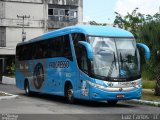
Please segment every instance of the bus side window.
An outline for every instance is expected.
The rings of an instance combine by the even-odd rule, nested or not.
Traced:
[[[82,71],[88,74],[88,64],[87,59],[88,61],[87,57],[87,53],[86,50],[84,46],[78,46],[76,56],[77,56],[77,60],[78,66]]]
[[[65,35],[63,41],[64,45],[63,43],[64,47],[63,45],[64,57],[65,57],[72,61],[73,61],[71,50],[70,42],[69,37],[69,35]]]
[[[56,57],[56,41],[57,43],[56,39],[58,38],[50,38],[50,41],[49,39],[47,46],[48,44],[47,49],[47,53],[48,55],[47,54],[48,58],[52,58]]]
[[[35,59],[39,59],[40,57],[40,47],[38,43],[37,42],[35,54]]]
[[[48,58],[47,53],[48,48],[47,47],[47,42],[49,41],[41,41],[40,44],[40,58]]]
[[[30,44],[29,44],[25,47],[27,47],[26,54],[25,52],[26,58],[26,60],[30,60],[31,56],[30,54],[32,53],[32,48]]]
[[[73,33],[72,36],[72,38],[74,46],[78,45],[78,41],[84,41],[85,39],[85,35],[81,33]]]
[[[86,39],[85,40],[85,35],[81,33],[74,33],[73,32],[72,37],[73,42],[76,55],[78,65],[79,69],[80,69],[84,72],[88,74],[88,66],[87,59],[87,55],[85,47],[79,44],[78,41],[85,41]]]
[[[35,43],[33,44],[32,45],[32,60],[36,59],[37,47]]]
[[[63,57],[63,52],[62,49],[63,51],[62,45],[63,45],[62,41],[62,37],[59,37],[55,39],[55,47],[56,53],[56,57]]]
[[[24,52],[22,53],[23,55],[22,59],[25,60],[27,60],[28,55],[27,50],[27,46],[24,46],[22,51]]]
[[[16,59],[20,61],[21,59],[21,48],[23,47],[17,46],[16,49]]]

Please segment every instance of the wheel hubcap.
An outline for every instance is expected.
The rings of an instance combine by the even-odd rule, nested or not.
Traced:
[[[71,100],[73,95],[73,91],[74,90],[70,89],[68,91],[68,99]]]
[[[29,93],[29,89],[27,84],[26,89],[26,93],[28,94]]]

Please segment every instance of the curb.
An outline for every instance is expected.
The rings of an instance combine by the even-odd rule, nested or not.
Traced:
[[[158,107],[160,107],[160,102],[150,101],[142,100],[138,100],[135,99],[126,101],[125,102],[138,104],[143,105],[148,105]]]
[[[0,91],[0,92],[5,94],[10,96],[0,96],[0,100],[4,100],[13,99],[18,97],[18,95],[15,95],[7,93]]]
[[[3,84],[16,85],[16,81],[15,78],[8,77],[6,76],[2,76],[2,84]]]

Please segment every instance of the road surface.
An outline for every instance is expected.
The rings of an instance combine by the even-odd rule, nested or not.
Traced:
[[[31,97],[26,97],[23,90],[19,90],[19,89],[12,85],[6,85],[0,84],[0,91],[2,91],[17,95],[19,95],[19,97],[15,99],[4,100],[0,100],[0,114],[33,114],[57,114],[66,114],[60,116],[63,117],[67,120],[68,119],[72,120],[70,119],[71,115],[73,118],[80,118],[76,116],[79,116],[84,117],[86,114],[86,117],[101,118],[96,116],[102,116],[102,119],[104,115],[109,115],[112,119],[118,115],[122,118],[126,120],[126,116],[121,115],[132,114],[132,119],[134,114],[153,114],[155,115],[160,114],[160,107],[156,107],[143,105],[135,104],[128,103],[124,101],[120,101],[116,106],[110,106],[105,102],[98,102],[82,101],[78,100],[75,104],[68,104],[66,103],[64,98],[62,97],[51,95],[41,94],[37,94]],[[42,117],[39,118],[43,118],[43,115]]]

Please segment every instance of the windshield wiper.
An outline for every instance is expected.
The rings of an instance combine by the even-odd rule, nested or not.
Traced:
[[[115,63],[115,67],[117,70],[116,61],[115,52],[113,52],[114,56],[114,61],[113,62]]]
[[[113,52],[114,56],[114,60],[113,60],[111,65],[109,69],[108,75],[106,76],[110,77],[113,71],[114,65],[115,62],[115,67],[117,70],[116,61],[115,52]]]

